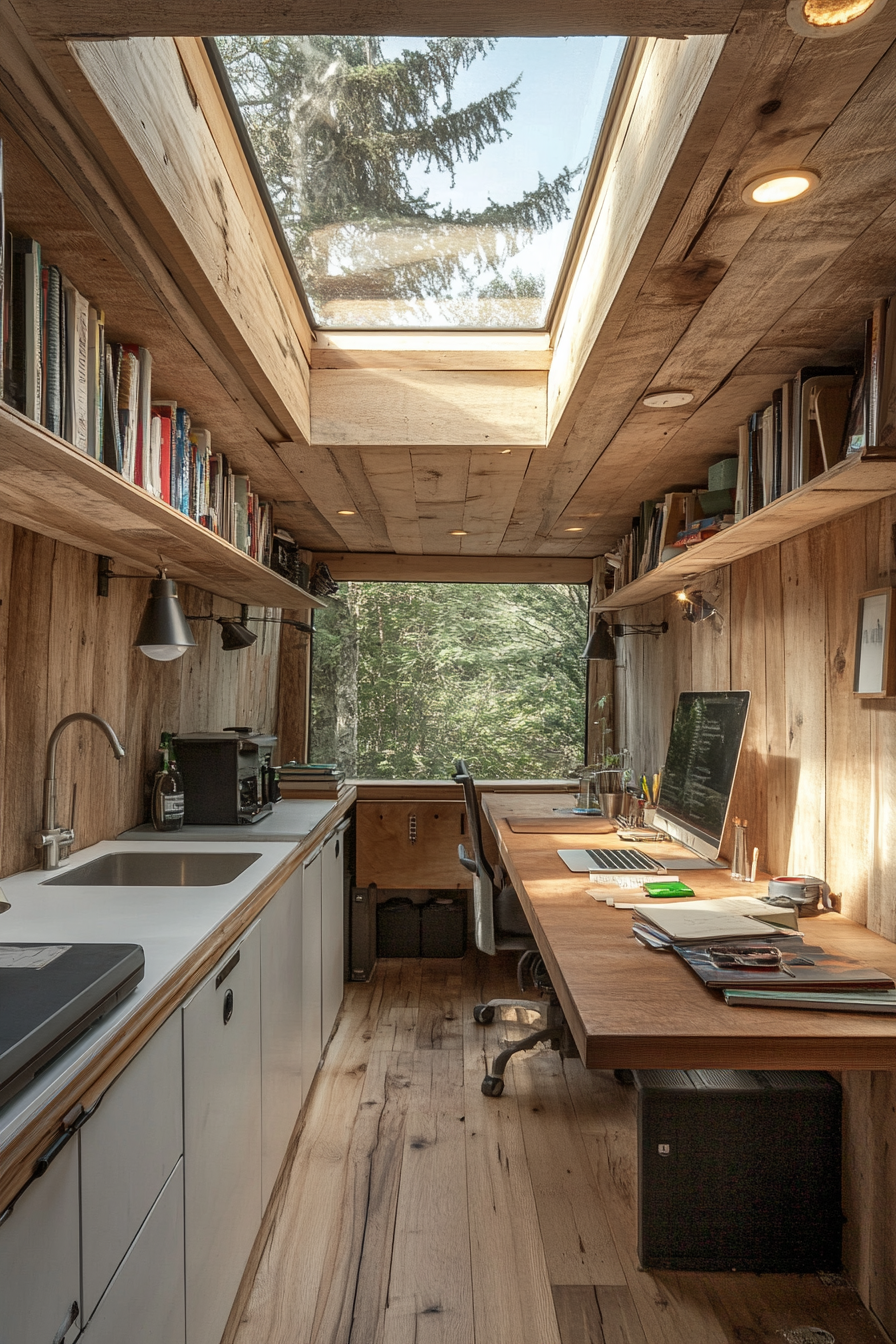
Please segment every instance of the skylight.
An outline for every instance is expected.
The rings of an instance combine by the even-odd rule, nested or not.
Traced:
[[[423,328],[538,329],[546,322],[625,45],[622,37],[529,38],[239,37],[216,39],[232,91],[317,325],[333,329]]]

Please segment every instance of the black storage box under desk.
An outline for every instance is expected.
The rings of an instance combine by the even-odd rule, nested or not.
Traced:
[[[841,1088],[828,1073],[807,1071],[767,1071],[699,1070],[636,1070],[633,1075],[638,1101],[638,1253],[644,1269],[805,1273],[841,1269]]]
[[[377,906],[377,957],[394,958],[420,957],[421,935],[420,907],[407,897],[394,897]]]
[[[465,950],[466,918],[466,904],[461,900],[436,898],[423,905],[421,916],[421,955],[425,958],[462,958]]]

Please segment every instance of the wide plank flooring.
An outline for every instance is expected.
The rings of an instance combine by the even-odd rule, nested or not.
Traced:
[[[347,985],[343,1012],[312,1091],[292,1161],[263,1230],[264,1242],[253,1286],[224,1338],[231,1344],[821,1344],[830,1334],[838,1344],[880,1344],[884,1338],[848,1283],[836,1276],[658,1273],[639,1270],[635,1247],[635,1123],[633,1090],[546,1049],[516,1058],[501,1099],[486,1099],[480,1090],[485,1054],[493,1055],[496,1041],[526,1033],[522,1022],[479,1027],[472,1021],[472,1004],[494,996],[515,996],[513,959],[469,953],[462,961],[383,961],[370,985]]]

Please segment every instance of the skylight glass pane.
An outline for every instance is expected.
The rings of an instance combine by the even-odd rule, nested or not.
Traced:
[[[545,323],[625,43],[618,37],[532,38],[241,37],[216,39],[230,82],[317,323],[327,328],[539,328]]]

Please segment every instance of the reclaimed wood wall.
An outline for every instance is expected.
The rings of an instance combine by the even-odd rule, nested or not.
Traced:
[[[827,876],[841,913],[896,941],[896,700],[857,700],[852,692],[857,597],[867,589],[896,582],[896,496],[849,516],[745,559],[701,581],[701,587],[722,613],[722,622],[686,623],[673,597],[622,614],[626,621],[670,621],[669,633],[659,638],[634,636],[618,640],[616,709],[620,740],[631,749],[636,770],[658,769],[664,758],[677,692],[689,689],[750,689],[753,699],[731,810],[749,821],[749,844],[759,846],[761,867],[774,872],[805,872]],[[896,1333],[896,1073],[844,1073],[844,1262],[851,1279],[891,1336]],[[722,852],[730,856],[730,829]]]
[[[64,715],[80,710],[94,712],[109,720],[127,750],[126,758],[117,764],[102,733],[90,724],[72,725],[61,738],[57,758],[61,821],[68,823],[72,783],[78,781],[76,849],[93,844],[143,821],[146,775],[157,768],[160,731],[218,730],[241,723],[272,732],[276,723],[280,626],[260,624],[257,644],[234,653],[222,650],[219,627],[211,622],[193,623],[197,647],[172,663],[155,663],[131,646],[148,593],[148,580],[111,581],[109,598],[96,597],[97,557],[0,521],[0,760],[3,769],[0,802],[0,877],[35,865],[31,836],[40,827],[46,744],[51,730]],[[239,615],[236,605],[181,584],[178,591],[186,613]]]

